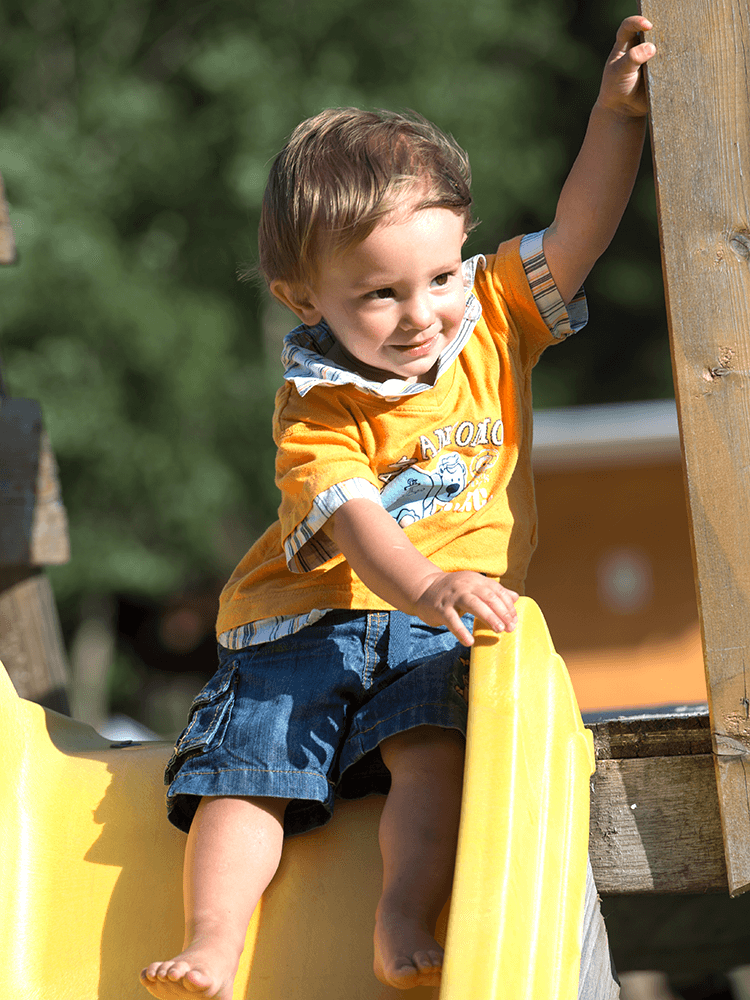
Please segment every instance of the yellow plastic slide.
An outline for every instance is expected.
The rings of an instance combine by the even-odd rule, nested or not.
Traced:
[[[555,652],[543,616],[534,601],[521,597],[517,603],[519,624],[515,634],[499,636],[477,628],[471,661],[468,736],[460,833],[440,1000],[575,1000],[577,995],[588,846],[589,780],[595,766],[592,735],[583,725],[565,665]]]
[[[160,742],[118,748],[86,726],[18,698],[4,670],[0,670],[1,777],[0,782],[0,998],[11,1000],[146,1000],[136,973],[149,961],[176,953],[182,945],[181,871],[184,837],[165,822],[162,770],[172,747]],[[532,601],[520,600],[518,632],[498,638],[480,631],[472,658],[468,755],[457,872],[448,927],[446,966],[440,1000],[524,1000],[576,1000],[588,828],[588,777],[593,765],[592,746],[582,726],[564,666],[552,649],[543,619]],[[376,832],[382,800],[376,798],[337,804],[336,817],[325,829],[288,841],[280,871],[252,919],[234,1000],[391,1000],[404,994],[378,984],[371,971],[371,934],[381,875]],[[411,990],[413,1000],[438,1000],[436,989]]]

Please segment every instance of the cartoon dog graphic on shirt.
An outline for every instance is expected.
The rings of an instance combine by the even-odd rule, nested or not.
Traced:
[[[446,503],[455,499],[467,487],[468,475],[466,464],[460,455],[452,452],[441,456],[433,470],[426,471],[418,467],[412,467],[391,479],[381,492],[382,504],[402,527],[406,526],[432,514],[439,503]]]

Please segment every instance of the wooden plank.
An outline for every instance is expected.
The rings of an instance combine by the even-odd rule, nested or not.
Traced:
[[[55,459],[42,423],[40,406],[33,400],[7,398],[0,362],[0,656],[20,695],[69,715],[67,687],[69,673],[57,610],[49,580],[36,566],[63,563],[69,559],[69,540],[66,514],[61,499]],[[0,176],[0,266],[15,263],[17,259],[14,237],[2,181]]]
[[[728,890],[708,715],[705,711],[667,715],[644,715],[603,720],[586,726],[592,731],[597,757],[597,770],[591,786],[590,854],[599,891],[606,894],[701,893]]]
[[[587,725],[592,732],[597,761],[619,759],[710,754],[712,750],[708,712],[665,716],[652,714],[645,716],[615,718]]]
[[[69,671],[55,601],[48,578],[42,570],[27,567],[7,568],[0,567],[0,660],[4,665],[20,696],[66,714],[70,714],[67,690]]]
[[[41,410],[37,401],[26,399],[0,399],[0,566],[25,565],[49,565],[65,563],[70,557],[66,514],[61,498],[55,459],[42,424]]]
[[[48,578],[36,566],[66,562],[70,556],[66,513],[61,500],[56,463],[46,434],[43,429],[39,405],[34,400],[9,399],[3,395],[0,380],[0,657],[21,696],[66,714],[70,712],[67,688],[69,671],[56,606]]]
[[[652,141],[660,218],[663,265],[676,389],[692,525],[693,545],[722,820],[731,893],[736,894],[750,888],[750,801],[747,770],[750,747],[750,512],[750,104],[747,81],[750,70],[750,15],[745,0],[643,0],[642,11],[655,24],[650,36],[659,49],[647,72],[652,115]]]
[[[623,895],[638,893],[690,893],[727,890],[727,879],[712,754],[684,757],[678,756],[599,761],[592,785],[589,850],[596,883],[599,893]]]
[[[0,265],[6,265],[15,263],[17,258],[16,249],[13,231],[10,222],[8,206],[6,201],[4,187],[1,175],[0,177]]]

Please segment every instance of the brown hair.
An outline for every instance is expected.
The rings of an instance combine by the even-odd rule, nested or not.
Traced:
[[[393,207],[397,193],[409,186],[424,190],[424,198],[416,208],[445,207],[463,215],[467,232],[474,224],[471,217],[470,168],[467,155],[455,141],[419,115],[347,108],[326,110],[300,124],[274,162],[264,194],[259,231],[259,269],[268,282],[281,278],[294,284],[304,283],[316,274],[315,258],[320,252],[335,253],[361,242]]]

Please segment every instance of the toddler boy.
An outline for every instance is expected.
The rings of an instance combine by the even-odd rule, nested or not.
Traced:
[[[656,50],[637,36],[652,25],[637,15],[622,22],[584,142],[561,194],[555,220],[544,233],[504,242],[495,254],[462,262],[461,249],[471,224],[468,158],[453,140],[419,117],[344,109],[326,111],[299,126],[275,161],[263,200],[259,263],[271,290],[302,322],[284,341],[285,385],[277,395],[274,421],[280,518],[250,549],[223,591],[218,622],[221,666],[197,698],[168,768],[170,819],[188,834],[185,865],[185,951],[142,971],[142,982],[155,997],[229,997],[250,918],[278,865],[284,835],[317,827],[330,817],[335,797],[387,791],[379,834],[384,868],[383,892],[375,917],[374,970],[381,982],[402,989],[439,983],[443,953],[433,937],[436,918],[450,892],[459,816],[466,718],[467,656],[475,616],[498,632],[514,630],[516,602],[535,543],[536,522],[531,465],[531,371],[543,350],[586,322],[581,282],[609,243],[629,197],[642,149],[646,108],[641,68]]]

